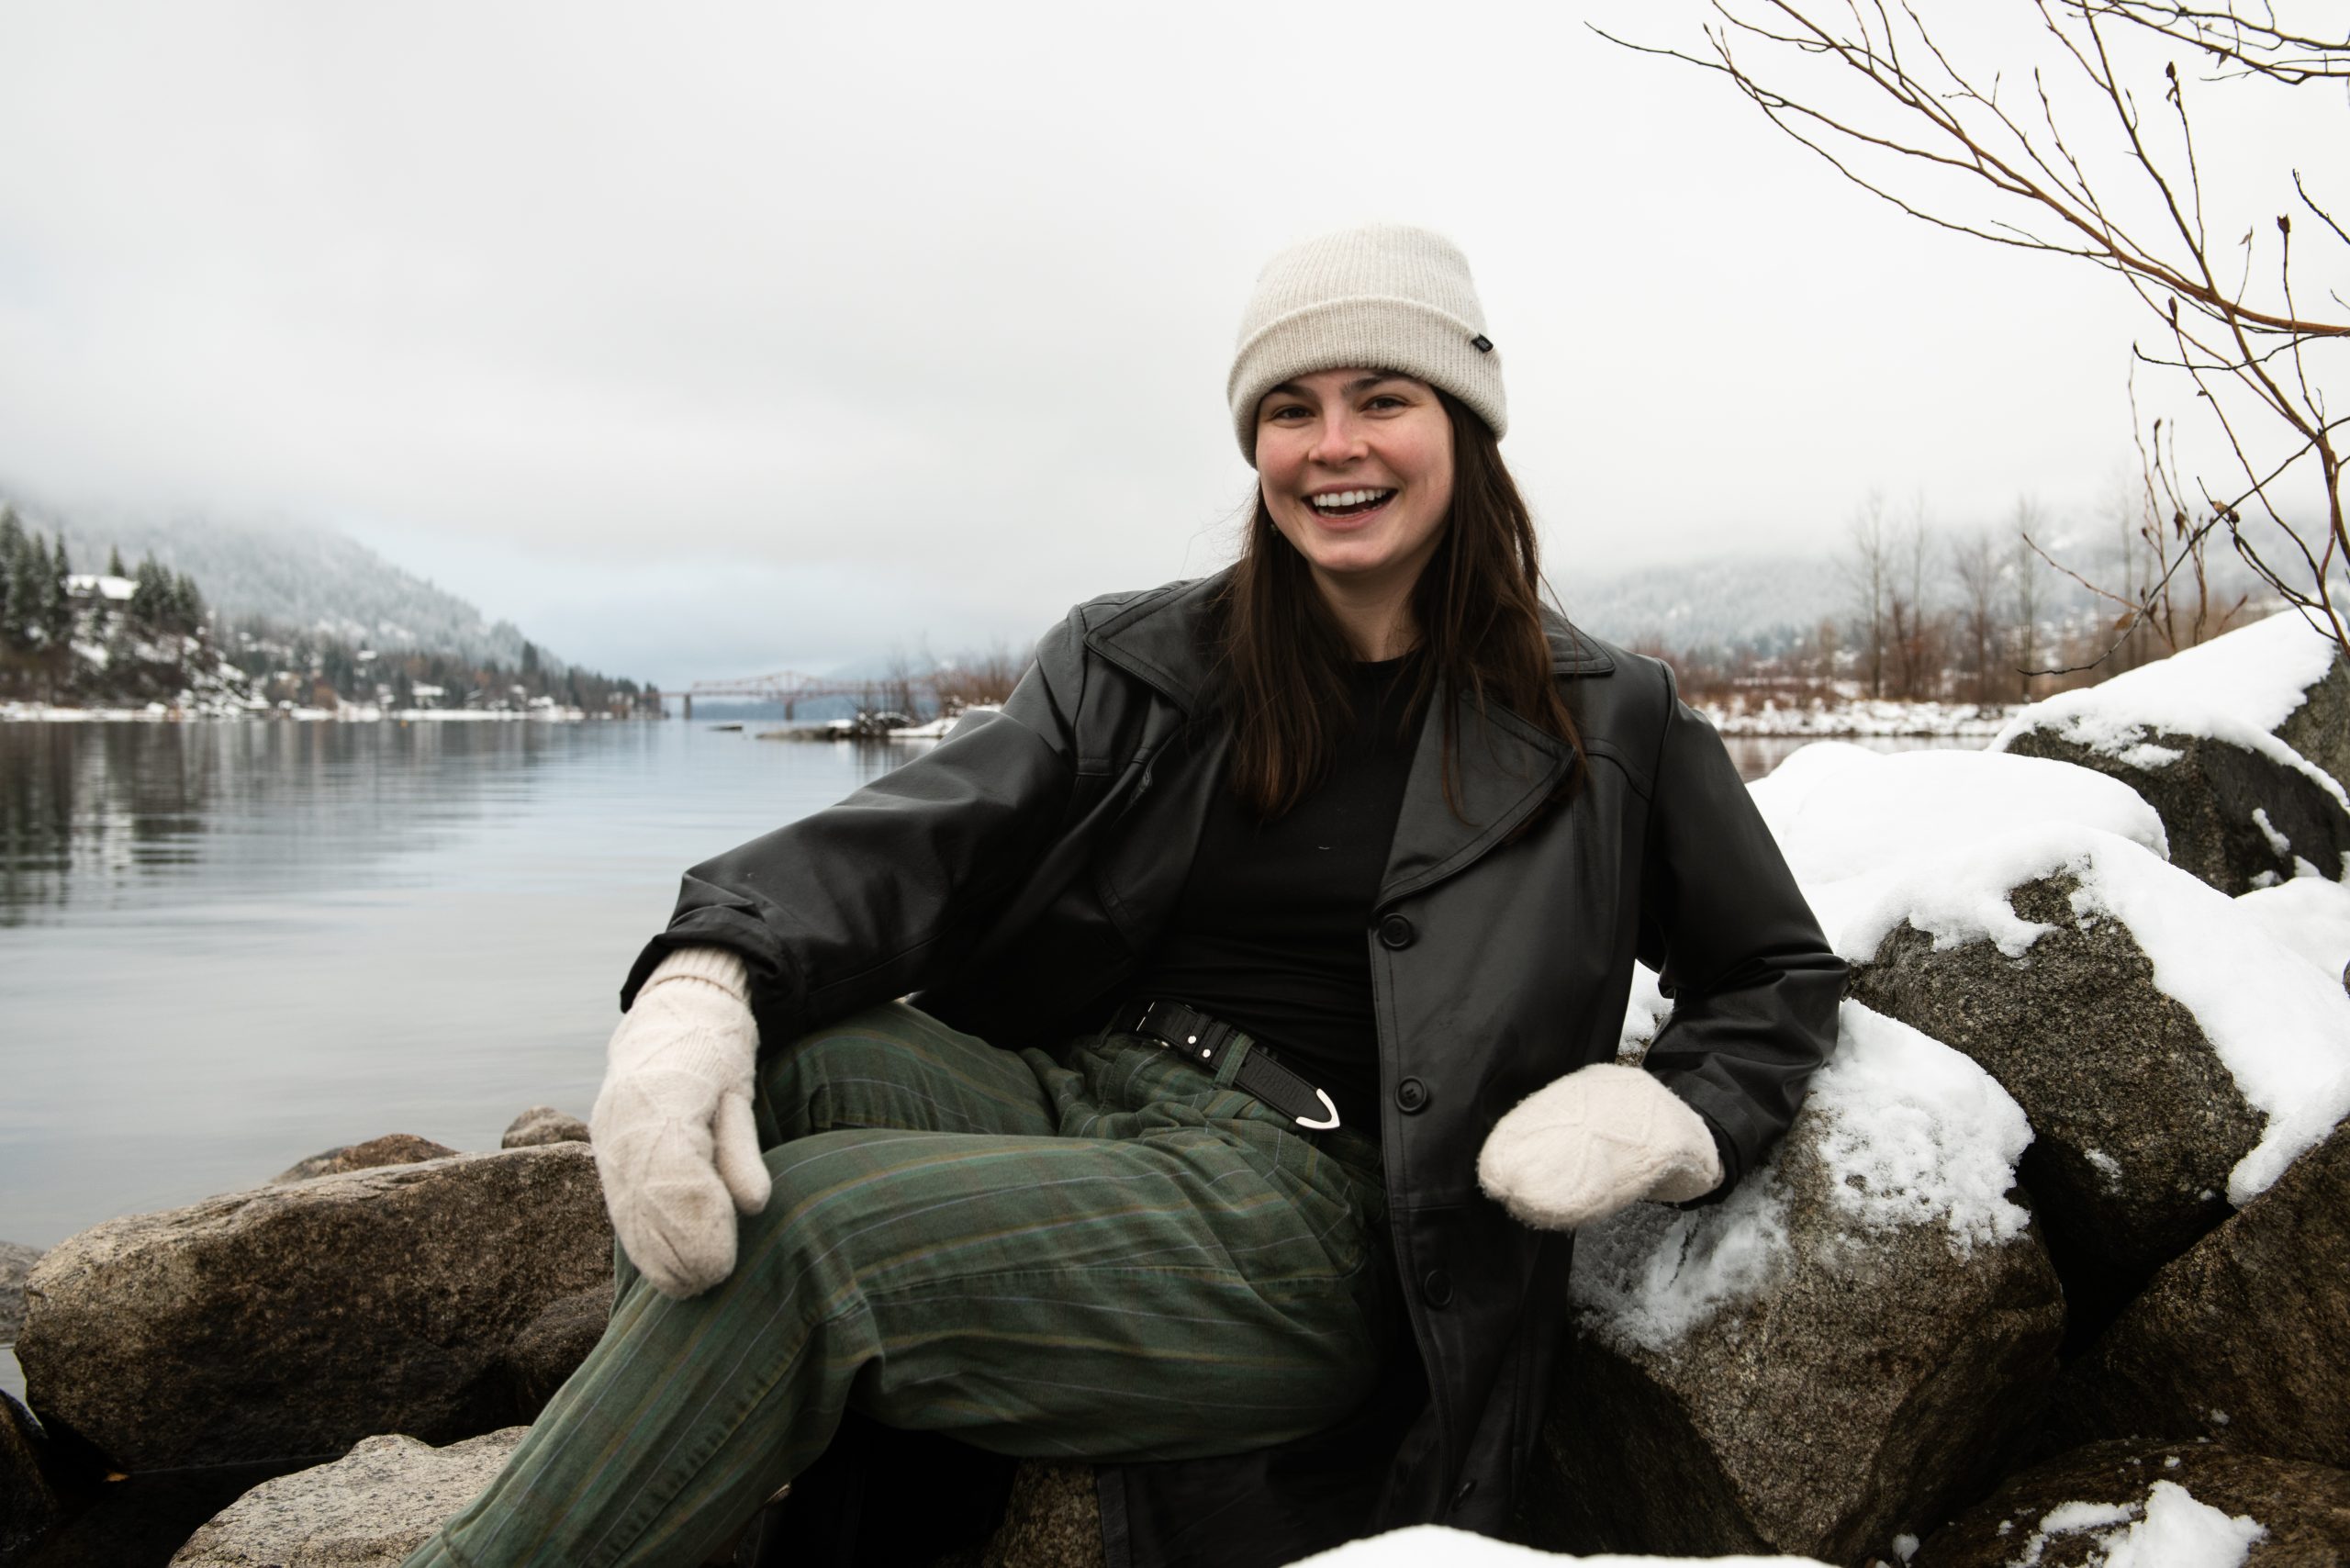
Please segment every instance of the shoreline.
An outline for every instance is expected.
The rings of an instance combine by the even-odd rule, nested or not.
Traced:
[[[139,708],[80,708],[12,702],[0,704],[0,722],[94,723],[98,722],[159,723],[241,722],[522,722],[550,723],[608,722],[610,715],[593,715],[578,709],[487,710],[386,709],[370,705],[352,705],[335,709],[311,707],[276,708],[172,708],[159,703]]]

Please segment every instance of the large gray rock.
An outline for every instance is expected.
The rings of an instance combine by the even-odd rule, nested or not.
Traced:
[[[24,1281],[43,1254],[40,1249],[10,1242],[0,1242],[0,1345],[11,1342],[16,1338],[22,1322]]]
[[[610,1316],[614,1283],[609,1277],[590,1289],[554,1299],[516,1335],[505,1356],[517,1408],[535,1412],[544,1406],[600,1339]]]
[[[2061,694],[2024,711],[1992,742],[1992,749],[2070,762],[2119,778],[2142,794],[2163,818],[2173,862],[2230,895],[2295,876],[2303,867],[2341,880],[2350,862],[2350,676],[2332,644],[2289,611],[2090,688]]]
[[[2273,732],[2277,738],[2350,790],[2350,663],[2337,657],[2328,666],[2324,678],[2304,689],[2302,702]]]
[[[494,1479],[528,1428],[515,1426],[437,1448],[402,1435],[374,1436],[359,1443],[339,1461],[280,1477],[256,1487],[196,1531],[171,1560],[171,1568],[394,1568]]]
[[[1575,1264],[1576,1326],[1528,1480],[1528,1527],[1534,1544],[1555,1550],[1702,1554],[1788,1552],[1848,1562],[1987,1488],[2036,1412],[2039,1392],[2053,1376],[2064,1314],[2060,1289],[2025,1212],[2009,1199],[2014,1163],[2031,1134],[2019,1109],[1978,1067],[1913,1031],[1847,1003],[1838,1048],[1776,1154],[1718,1205],[1684,1212],[1644,1204],[1578,1234]]]
[[[2264,1531],[2241,1560],[2244,1568],[2337,1568],[2350,1558],[2350,1472],[2193,1441],[2170,1444],[2120,1440],[2084,1447],[2009,1478],[1992,1496],[1927,1538],[1907,1568],[2006,1568],[2023,1561],[2041,1568],[2096,1568],[2106,1562],[2117,1537],[2138,1532],[2136,1562],[2156,1565],[2178,1560],[2183,1549],[2165,1558],[2145,1538],[2160,1531],[2166,1519],[2197,1512],[2177,1497],[2158,1495],[2158,1484],[2179,1488],[2194,1504],[2232,1519],[2249,1519]],[[2241,1537],[2249,1531],[2205,1516],[2199,1523]]]
[[[351,1172],[214,1198],[181,1210],[110,1220],[60,1245],[35,1271],[27,1285],[28,1318],[17,1350],[33,1406],[131,1469],[341,1453],[361,1438],[396,1431],[440,1443],[528,1420],[536,1410],[517,1394],[516,1347],[554,1304],[591,1292],[610,1279],[612,1240],[590,1149],[565,1144]]]
[[[365,1439],[341,1460],[270,1480],[248,1493],[196,1531],[171,1560],[171,1568],[394,1568],[495,1478],[528,1429],[518,1426],[438,1448],[397,1434]],[[1091,1467],[1024,1462],[1017,1468],[1002,1523],[981,1549],[932,1561],[923,1568],[1100,1568],[1105,1558]]]
[[[0,1564],[9,1563],[58,1522],[63,1512],[48,1473],[45,1437],[25,1407],[10,1395],[0,1391]]]
[[[2178,1439],[2206,1436],[2267,1453],[2350,1468],[2350,1125],[2294,1163],[2272,1188],[2157,1274],[2087,1356],[2069,1369],[2056,1395],[2056,1430],[2072,1438],[2140,1436]]]
[[[271,1179],[272,1184],[284,1184],[330,1175],[448,1158],[458,1151],[416,1135],[394,1133],[352,1146],[340,1146],[305,1159]]]
[[[547,1106],[532,1106],[518,1115],[502,1135],[501,1147],[508,1148],[543,1146],[551,1142],[590,1142],[590,1132],[587,1124],[578,1118]]]
[[[2209,737],[2146,730],[2119,754],[2067,739],[2061,730],[2033,728],[2020,732],[2004,744],[2010,753],[2066,762],[2107,774],[2132,787],[2153,805],[2165,824],[2173,862],[2231,896],[2292,877],[2305,866],[2338,879],[2350,848],[2350,812],[2308,775],[2247,748]]]
[[[2023,1108],[2036,1135],[2020,1170],[2082,1336],[2110,1318],[2154,1269],[2181,1253],[2228,1215],[2229,1174],[2262,1137],[2266,1119],[2246,1101],[2193,1012],[2155,985],[2153,966],[2125,921],[2076,911],[2076,877],[2036,879],[2007,894],[2015,918],[2049,927],[2025,951],[2011,954],[1988,934],[1946,946],[1943,935],[1903,921],[1851,975],[1850,994],[1863,1004],[1908,1024],[1981,1063]]]

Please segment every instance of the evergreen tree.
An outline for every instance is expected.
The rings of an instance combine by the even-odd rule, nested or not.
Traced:
[[[111,548],[106,575],[118,578],[127,576],[118,546]]]
[[[25,596],[23,559],[28,544],[23,529],[13,506],[0,505],[0,653],[23,646],[28,640],[25,634],[28,605]]]
[[[151,553],[140,561],[133,577],[134,588],[129,610],[129,618],[142,627],[161,628],[166,613],[166,594],[162,571]]]
[[[52,648],[62,649],[69,644],[73,630],[73,601],[67,580],[71,574],[71,563],[62,532],[55,541],[45,588],[44,633]]]

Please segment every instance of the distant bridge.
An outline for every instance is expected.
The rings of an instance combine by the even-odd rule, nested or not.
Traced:
[[[695,698],[740,698],[781,704],[786,722],[794,719],[797,702],[807,700],[848,698],[869,707],[904,698],[937,710],[946,697],[968,695],[972,680],[968,672],[949,671],[856,679],[807,676],[790,671],[729,679],[696,681],[684,692],[668,692],[683,699],[682,718],[692,719]]]

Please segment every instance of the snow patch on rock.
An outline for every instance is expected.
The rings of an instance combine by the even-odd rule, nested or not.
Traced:
[[[2232,1516],[2194,1498],[2185,1488],[2171,1481],[2155,1481],[2143,1503],[2121,1504],[2068,1501],[2047,1511],[2009,1563],[2009,1568],[2038,1568],[2052,1540],[2065,1535],[2091,1534],[2088,1568],[2241,1568],[2254,1544],[2266,1538],[2266,1529],[2247,1516]]]
[[[1749,790],[1800,884],[1808,887],[1875,873],[1927,846],[1945,850],[2044,823],[2075,823],[2117,834],[2167,859],[2166,832],[2154,808],[2127,785],[2110,777],[2052,759],[1975,751],[1928,750],[1886,755],[1843,743],[1822,742],[1800,749]]]
[[[1828,1124],[1818,1145],[1830,1172],[1831,1199],[1838,1211],[1863,1229],[1940,1224],[1948,1227],[1955,1253],[2008,1241],[2029,1228],[2030,1213],[2005,1196],[2014,1185],[2016,1163],[2033,1136],[2022,1109],[1980,1064],[1905,1024],[1848,1001],[1841,1008],[1838,1049],[1812,1080],[1807,1106]]]
[[[1904,921],[1930,936],[1937,950],[1986,939],[2009,958],[2022,958],[2049,927],[2017,917],[2006,896],[2011,889],[2045,878],[2070,877],[2079,883],[2070,901],[2079,920],[2121,920],[2151,962],[2154,986],[2191,1012],[2247,1103],[2268,1117],[2263,1138],[2231,1172],[2228,1199],[2239,1208],[2269,1187],[2292,1159],[2320,1141],[2350,1113],[2350,994],[2279,945],[2233,901],[2128,839],[2093,827],[2053,825],[2023,829],[1998,838],[1910,859],[1874,879],[1866,898],[1846,906],[1831,941],[1846,959],[1864,962]]]
[[[2238,745],[2301,773],[2350,810],[2343,786],[2273,734],[2302,705],[2309,689],[2325,678],[2338,649],[2293,612],[2278,614],[2090,687],[2064,692],[2020,711],[1989,745],[1999,753],[2028,729],[2046,729],[2065,740],[2150,771],[2179,759],[2149,740],[2156,733],[2205,737]]]
[[[2318,877],[2305,876],[2244,894],[2235,899],[2236,907],[2276,943],[2311,963],[2325,979],[2341,985],[2345,966],[2350,966],[2350,885]]]
[[[1636,962],[1617,1054],[1618,1059],[1636,1062],[1643,1056],[1673,1010],[1673,1002],[1662,995],[1659,973]]]
[[[1793,1259],[1785,1194],[1772,1162],[1745,1176],[1721,1204],[1683,1212],[1661,1204],[1637,1204],[1578,1232],[1570,1291],[1573,1305],[1602,1338],[1622,1346],[1655,1351],[1666,1350],[1724,1307],[1754,1300],[1783,1275]]]
[[[2167,859],[2167,834],[2154,807],[2121,780],[2071,764],[2002,753],[1929,751],[1887,755],[1828,741],[1796,751],[1749,790],[1832,945],[1855,913],[1878,902],[1889,887],[1907,884],[1901,868],[1922,855],[1945,857],[2037,824],[2075,823],[2110,832]],[[2043,931],[2009,914],[1997,939],[2012,957],[2028,947]]]
[[[2008,1200],[2017,1159],[2032,1137],[2028,1122],[2010,1096],[1975,1062],[1905,1025],[1848,1002],[1841,1007],[1837,1049],[1813,1079],[1790,1141],[1810,1140],[1828,1170],[1830,1206],[1854,1231],[1883,1231],[1907,1226],[1942,1226],[1955,1254],[2011,1239],[2030,1226],[2029,1212]],[[1600,1337],[1625,1348],[1663,1351],[1722,1310],[1756,1299],[1780,1279],[1795,1257],[1788,1224],[1788,1194],[1776,1156],[1743,1179],[1722,1204],[1686,1211],[1644,1203],[1581,1231],[1570,1291],[1576,1309]]]
[[[1355,1541],[1298,1561],[1292,1568],[1827,1568],[1814,1558],[1791,1556],[1737,1556],[1704,1558],[1616,1555],[1578,1556],[1550,1553],[1443,1526],[1420,1525]]]

